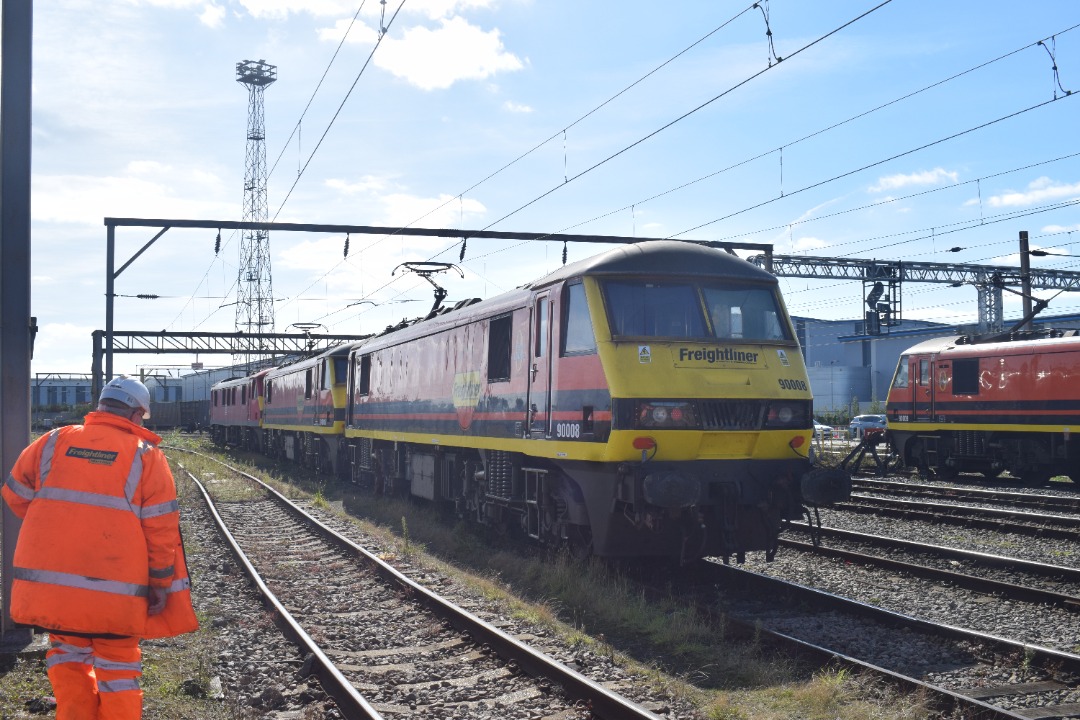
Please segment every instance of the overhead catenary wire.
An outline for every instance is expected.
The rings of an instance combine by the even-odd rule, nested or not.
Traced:
[[[693,232],[739,215],[765,206],[789,197],[859,173],[935,146],[992,126],[1005,121],[1064,100],[1066,96],[1061,98],[1054,98],[1007,114],[973,127],[952,134],[879,160],[844,172],[802,187],[782,197],[774,197],[762,202],[694,226],[667,237],[674,238]]]
[[[1001,56],[990,61],[987,61],[987,63],[983,63],[982,65],[976,66],[967,70],[957,74],[951,77],[934,84],[935,85],[928,86],[928,88],[924,88],[923,90],[917,91],[915,92],[917,93],[912,93],[904,97],[910,97],[910,96],[929,88],[929,87],[933,87],[939,84],[946,82],[951,79],[953,79],[960,76],[973,71],[978,68],[986,65],[1001,59],[1001,58],[1008,57],[1008,56],[1028,47],[1030,46],[1025,45],[1024,48],[1021,48]],[[617,97],[624,92],[630,88],[637,84],[637,82],[635,82],[622,91],[600,105],[592,111],[591,111],[585,115],[577,121],[574,122],[578,122],[586,117],[587,117],[600,108],[605,104],[616,97]],[[496,174],[501,171],[501,169],[490,175],[486,178],[485,179],[480,181],[481,183],[485,181]],[[888,105],[893,103],[898,102],[904,98],[899,98],[896,100],[879,107],[884,107]],[[461,197],[467,192],[470,190],[466,190],[456,196],[455,197],[460,200]],[[662,64],[652,71],[653,72],[654,72],[660,68],[667,64],[667,62],[670,62],[670,60]],[[376,244],[382,240],[371,243],[365,249],[372,247]],[[508,164],[504,166],[503,165],[503,169],[510,166],[511,165],[515,162],[517,162],[517,160],[515,160]],[[700,42],[713,33],[709,33],[711,34],[705,36],[698,41],[696,42]],[[859,117],[862,115],[869,114],[867,113],[872,112],[875,110],[871,110],[866,113],[860,114],[860,116],[856,116],[854,117]],[[518,159],[525,157],[528,153],[521,155]],[[807,138],[812,137],[818,133],[813,133],[815,134],[808,135]],[[551,136],[551,138],[553,138],[557,137],[559,133],[555,133],[557,134]],[[698,43],[693,44],[687,48],[687,50],[697,44]],[[809,45],[808,45],[803,48],[796,52],[801,52],[801,50],[805,49],[805,47],[809,47]],[[830,128],[826,128],[818,132],[823,132]],[[756,3],[755,5],[747,9],[750,9],[756,7]],[[478,183],[471,187],[473,187],[473,188],[480,184],[480,183]],[[848,122],[855,118],[851,118],[847,121],[843,122]],[[540,144],[535,147],[540,147],[543,143]],[[683,53],[678,53],[680,54],[673,57],[677,57]],[[574,123],[571,123],[573,124],[567,126],[567,127],[571,127]],[[649,76],[647,75],[642,78],[643,80],[644,78]],[[842,123],[838,123],[837,125],[844,124]],[[793,144],[791,143],[787,143],[787,145]],[[734,16],[738,18],[739,15]],[[742,11],[746,13],[746,10]],[[868,12],[872,12],[874,10],[872,10]],[[719,26],[723,28],[723,25]],[[532,150],[528,151],[532,153]],[[447,202],[451,202],[453,200],[451,200]],[[826,37],[828,36],[824,36],[822,37]],[[723,24],[726,25],[727,23]],[[685,52],[686,50],[682,51]],[[877,6],[880,7],[880,6],[881,5]],[[730,22],[730,21],[731,20],[727,21]],[[715,32],[715,31],[716,30],[712,31]],[[791,57],[790,54],[789,57]],[[640,81],[641,80],[637,81],[640,82]],[[882,5],[884,4],[883,2]],[[878,8],[873,8],[876,9]],[[741,12],[740,15],[742,14]],[[651,74],[653,73],[648,73]]]
[[[267,181],[273,173],[293,138],[299,132],[304,118],[339,54],[366,2],[363,0],[355,13],[317,84],[280,152],[267,174]]]
[[[455,200],[483,185],[553,141],[562,137],[565,142],[566,132],[590,117],[688,52],[756,7],[759,3],[754,3],[740,11],[643,75],[545,139],[539,142],[516,157],[438,206],[403,227],[411,227]]]
[[[778,62],[745,78],[731,87],[678,117],[573,176],[565,179],[563,183],[552,188],[485,226],[483,230],[489,229],[536,203],[554,192],[587,174],[676,124],[715,102],[774,68],[780,66]],[[787,56],[788,59],[801,53],[848,27],[890,3],[893,0],[884,1],[828,32],[805,44]],[[430,260],[441,256],[451,248],[458,245],[458,240],[432,256]],[[756,2],[750,9],[758,7]]]
[[[868,169],[963,136],[1062,100],[1069,96],[1064,96],[1042,102],[981,124],[877,161],[803,187],[788,193],[785,198],[838,180]],[[982,217],[977,221],[971,221],[965,225],[965,229],[972,227],[1000,222],[1006,219],[1013,219],[1073,205],[1080,201],[1068,201],[1036,211],[1021,211],[1005,213],[993,221]],[[669,236],[675,238],[701,228],[783,199],[778,196],[762,202]],[[456,241],[441,252],[446,252],[449,248],[456,246]],[[913,238],[903,242],[912,242],[917,239],[926,238]],[[948,232],[959,232],[955,229]]]
[[[556,231],[562,233],[625,211],[629,208],[641,205],[682,190],[770,155],[792,147],[890,107],[1002,61],[1029,49],[1040,46],[1050,37],[1062,35],[1080,28],[1080,23],[1059,31],[1055,34],[1027,44],[980,63],[935,82],[829,125],[717,170],[644,198],[637,199],[631,203]]]
[[[559,137],[564,136],[566,131],[580,123],[695,47],[743,15],[755,8],[756,3],[748,6],[648,72],[573,121],[563,128],[510,161],[423,215],[404,225],[403,228],[411,227],[456,200],[460,203],[466,194],[479,187]],[[391,234],[374,240],[363,247],[358,254],[362,254],[395,235]],[[325,277],[337,267],[339,263],[322,275]],[[391,283],[386,283],[377,290],[383,289]]]
[[[307,168],[323,143],[366,69],[370,64],[375,54],[404,4],[406,0],[401,0],[389,21],[381,27],[380,32],[374,46],[356,76],[352,84],[334,113],[308,158],[304,163],[274,215],[271,221],[275,221],[294,191]]]
[[[377,243],[372,243],[374,244],[367,246],[369,247],[376,244]],[[458,195],[458,197],[459,199],[461,195]],[[310,163],[310,159],[309,157],[309,161]],[[382,241],[378,241],[376,242],[380,242]],[[881,3],[884,4],[886,3]],[[787,56],[790,57],[792,56]],[[467,192],[469,191],[464,191]],[[490,227],[489,225],[488,227]],[[492,254],[494,254],[493,252]],[[524,158],[524,155],[523,156]]]
[[[485,226],[484,230],[489,229],[554,193],[641,144],[656,136],[773,69],[779,67],[780,63],[772,64],[742,80],[725,90],[619,150],[611,154],[567,179],[564,183],[557,185]],[[883,0],[879,4],[795,50],[784,58],[788,60],[804,52],[889,4],[893,0]]]

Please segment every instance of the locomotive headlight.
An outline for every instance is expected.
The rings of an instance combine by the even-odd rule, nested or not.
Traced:
[[[694,401],[667,401],[651,400],[637,402],[637,428],[683,429],[699,427],[698,415]]]
[[[770,403],[767,409],[765,424],[765,429],[806,429],[812,427],[809,402],[804,401],[775,401]]]

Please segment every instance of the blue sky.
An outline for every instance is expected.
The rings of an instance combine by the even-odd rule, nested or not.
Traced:
[[[1018,231],[1029,230],[1031,245],[1067,256],[1033,259],[1033,265],[1080,270],[1080,4],[1072,0],[990,1],[862,0],[739,2],[685,0],[676,4],[508,0],[294,0],[56,0],[35,3],[32,216],[32,310],[40,323],[33,372],[90,372],[92,330],[104,328],[105,217],[241,220],[248,92],[234,80],[236,62],[261,59],[277,66],[278,81],[265,91],[269,217],[284,222],[562,232],[772,243],[779,254],[1017,265]],[[346,260],[343,236],[276,233],[270,238],[277,332],[296,322],[320,323],[331,333],[365,334],[429,309],[432,289],[419,276],[390,272],[404,261],[437,259],[457,263],[463,272],[438,278],[453,299],[493,296],[559,267],[562,245],[470,240],[464,261],[447,238],[352,236]],[[170,231],[117,280],[118,295],[159,294],[158,300],[117,297],[117,330],[232,331],[239,238],[225,230],[220,254],[214,254],[215,231]],[[833,319],[857,319],[863,308],[860,282],[780,279],[791,313]],[[977,296],[972,288],[911,284],[904,286],[903,317],[954,322],[974,321]],[[188,364],[194,357],[118,355],[116,372]],[[157,231],[120,229],[117,258],[127,259]],[[1080,311],[1080,295],[1055,297],[1049,312]],[[570,260],[596,254],[605,246],[570,245]],[[1005,318],[1019,314],[1019,299],[1006,293]],[[373,55],[380,23],[390,27]]]

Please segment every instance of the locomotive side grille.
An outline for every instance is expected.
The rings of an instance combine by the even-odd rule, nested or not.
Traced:
[[[374,461],[372,457],[372,439],[365,437],[359,438],[357,451],[358,455],[356,460],[361,468],[369,471],[374,469]]]
[[[705,400],[700,403],[703,429],[708,430],[758,430],[762,428],[765,408],[765,402],[758,400]]]
[[[986,452],[985,434],[975,431],[957,431],[954,435],[954,453],[956,456],[971,457],[984,457]]]
[[[488,495],[495,497],[509,500],[512,496],[513,464],[510,453],[506,451],[490,451],[487,455],[487,463]]]

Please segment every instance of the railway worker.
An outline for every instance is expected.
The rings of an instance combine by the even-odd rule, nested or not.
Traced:
[[[197,629],[179,529],[179,513],[174,480],[164,455],[156,446],[161,438],[141,425],[149,415],[150,397],[147,388],[136,379],[119,376],[102,389],[96,411],[88,414],[83,425],[60,427],[41,437],[21,453],[0,493],[23,522],[15,548],[10,613],[14,621],[49,631],[51,644],[45,662],[56,700],[58,720],[129,720],[141,718],[142,707],[140,638],[172,636]]]

